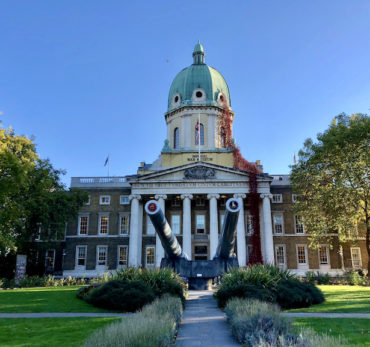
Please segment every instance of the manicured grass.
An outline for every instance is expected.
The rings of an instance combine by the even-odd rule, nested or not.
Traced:
[[[314,305],[308,308],[288,310],[288,312],[321,312],[364,313],[370,313],[370,287],[337,285],[320,285],[319,287],[324,293],[326,301],[322,304]]]
[[[310,327],[315,331],[320,334],[325,333],[332,336],[336,336],[336,337],[340,335],[346,339],[348,343],[348,346],[370,346],[370,319],[364,319],[358,318],[354,319],[344,318],[296,318],[294,321],[294,325],[298,332],[302,327]]]
[[[96,329],[120,319],[121,318],[104,317],[94,318],[20,318],[0,319],[0,346],[24,347],[61,346],[81,346],[82,342]]]
[[[100,309],[88,304],[76,297],[76,292],[79,286],[72,286],[70,287],[58,287],[36,288],[29,288],[9,290],[0,290],[0,312],[5,313],[27,313],[50,312],[107,312],[106,310]]]

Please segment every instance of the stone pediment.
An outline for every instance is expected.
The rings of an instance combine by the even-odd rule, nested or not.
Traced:
[[[128,179],[132,182],[144,182],[163,181],[170,182],[168,181],[177,182],[202,181],[218,181],[222,180],[231,181],[248,181],[248,174],[235,169],[201,162],[199,163],[195,163],[173,168],[165,169],[149,174]]]

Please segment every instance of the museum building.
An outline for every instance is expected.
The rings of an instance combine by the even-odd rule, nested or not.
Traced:
[[[193,64],[179,72],[171,84],[168,99],[168,109],[164,116],[167,128],[167,138],[158,159],[151,164],[141,163],[136,174],[123,177],[72,177],[71,187],[85,189],[89,194],[89,201],[81,208],[77,220],[68,223],[61,247],[47,250],[45,264],[48,272],[55,273],[62,271],[63,276],[94,277],[108,271],[130,266],[158,267],[164,255],[164,250],[152,224],[143,207],[148,200],[157,199],[166,218],[184,251],[192,260],[203,260],[212,259],[216,251],[227,199],[234,197],[242,204],[237,225],[235,253],[241,267],[247,266],[252,249],[251,238],[254,231],[248,196],[250,192],[249,173],[235,168],[232,148],[226,148],[223,131],[219,124],[225,102],[229,108],[231,127],[234,118],[228,85],[222,75],[215,69],[205,64],[205,52],[199,41],[193,52]],[[261,248],[263,261],[302,275],[308,270],[329,273],[333,275],[342,273],[345,269],[360,268],[368,261],[363,239],[354,244],[340,244],[335,235],[329,235],[332,241],[324,242],[315,250],[309,248],[308,233],[299,217],[294,215],[293,208],[296,197],[292,192],[288,175],[271,175],[264,173],[262,166],[258,160],[257,191],[259,195],[259,216]]]

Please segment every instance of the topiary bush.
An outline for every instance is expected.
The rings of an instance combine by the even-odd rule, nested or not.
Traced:
[[[215,295],[219,307],[224,308],[229,299],[236,297],[241,298],[256,299],[267,302],[279,304],[283,309],[302,307],[307,307],[324,301],[324,297],[321,291],[312,284],[299,281],[295,276],[286,270],[282,271],[277,267],[270,265],[256,265],[241,269],[235,269],[224,275],[220,282],[220,285]]]
[[[117,310],[127,312],[134,312],[140,309],[145,305],[153,301],[155,297],[153,290],[145,283],[141,281],[112,280],[90,291],[83,297],[89,303],[97,307],[113,310]]]
[[[287,279],[279,282],[276,287],[276,301],[282,309],[287,309],[304,307],[308,307],[314,304],[318,304],[324,302],[325,300],[323,293],[312,283],[302,282],[297,279]]]

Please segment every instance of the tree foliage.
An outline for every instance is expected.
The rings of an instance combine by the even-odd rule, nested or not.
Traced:
[[[317,135],[317,143],[310,139],[306,140],[303,148],[299,152],[299,162],[292,167],[291,179],[294,192],[299,196],[295,208],[296,212],[303,217],[306,230],[310,234],[311,246],[317,245],[327,233],[337,233],[340,241],[357,239],[362,230],[366,236],[366,244],[368,255],[370,255],[369,241],[370,233],[369,227],[370,199],[369,181],[370,161],[370,120],[367,115],[359,114],[350,116],[342,114],[334,118],[333,122],[325,132]]]
[[[34,142],[25,136],[19,136],[11,129],[0,129],[0,252],[0,256],[12,251],[22,250],[41,233],[41,238],[48,240],[59,238],[64,231],[66,222],[71,218],[75,217],[80,207],[87,198],[87,194],[79,190],[67,190],[60,180],[63,171],[54,169],[49,160],[39,159]]]

